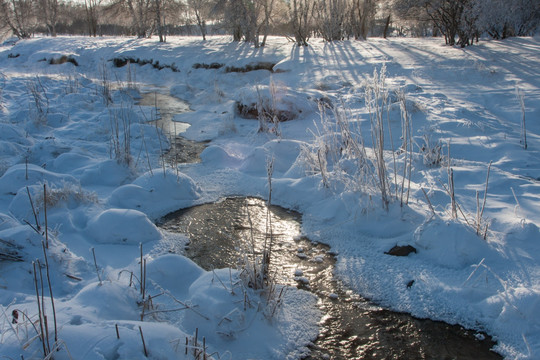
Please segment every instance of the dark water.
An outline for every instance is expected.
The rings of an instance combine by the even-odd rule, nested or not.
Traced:
[[[168,95],[156,92],[150,92],[148,93],[143,93],[138,105],[147,106],[152,106],[156,108],[149,122],[162,129],[165,134],[169,137],[171,147],[163,156],[168,164],[174,167],[180,163],[192,163],[200,161],[200,154],[206,146],[206,143],[193,141],[185,138],[181,135],[189,128],[189,124],[182,122],[174,121],[175,115],[190,111],[189,104],[181,99]]]
[[[275,280],[283,284],[294,285],[312,292],[318,296],[318,305],[324,314],[321,320],[319,336],[311,347],[312,352],[308,359],[502,359],[489,349],[496,344],[486,336],[446,323],[417,319],[409,315],[385,310],[356,295],[333,277],[335,259],[326,245],[315,244],[300,236],[301,214],[275,206],[270,206],[271,226],[268,222],[268,209],[264,200],[253,198],[228,198],[220,202],[203,205],[177,211],[164,217],[159,225],[166,230],[188,234],[191,240],[187,248],[179,247],[171,251],[185,254],[205,269],[234,267],[238,265],[242,253],[261,255],[264,241],[272,240],[272,253],[270,265],[270,272]],[[267,236],[271,227],[272,236]]]

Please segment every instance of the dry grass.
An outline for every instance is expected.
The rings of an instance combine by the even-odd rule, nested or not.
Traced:
[[[46,206],[50,208],[57,207],[63,204],[72,203],[80,204],[87,203],[98,203],[98,198],[96,193],[85,190],[79,185],[71,183],[64,183],[62,187],[47,186],[46,202]],[[45,202],[45,193],[39,192],[35,197],[34,201],[37,208],[44,208]]]

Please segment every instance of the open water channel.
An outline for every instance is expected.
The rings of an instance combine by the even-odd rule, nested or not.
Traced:
[[[485,335],[454,325],[415,318],[407,314],[393,312],[379,307],[348,289],[333,275],[336,260],[329,247],[301,236],[301,214],[275,206],[268,207],[264,200],[250,197],[231,197],[218,202],[179,210],[168,215],[161,219],[159,226],[167,230],[186,234],[190,239],[189,245],[179,244],[172,251],[186,255],[205,269],[229,267],[238,267],[240,258],[246,253],[252,256],[260,255],[265,240],[268,241],[270,228],[273,242],[270,270],[274,281],[310,291],[318,296],[318,305],[324,315],[321,320],[319,335],[311,347],[310,359],[502,359],[490,350],[495,343]],[[197,152],[203,151],[204,143],[189,149],[178,131],[179,126],[164,123],[159,125],[182,146],[174,145],[166,156],[170,158],[191,158],[182,162],[193,162],[198,160]],[[161,114],[160,122],[166,121],[164,114],[171,114],[168,121],[172,121],[175,114],[188,109],[183,101],[170,96],[146,94],[140,104],[157,105]],[[269,215],[271,220],[271,227],[267,226]],[[251,250],[254,241],[255,251]]]

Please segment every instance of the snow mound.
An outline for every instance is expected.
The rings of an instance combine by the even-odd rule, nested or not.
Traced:
[[[456,222],[433,221],[422,225],[415,230],[414,235],[415,246],[419,249],[418,255],[427,258],[440,266],[457,269],[466,267],[479,262],[492,251],[485,241],[471,230]]]
[[[247,173],[256,173],[262,176],[266,175],[266,165],[268,160],[274,158],[273,168],[275,173],[283,174],[288,172],[294,164],[300,152],[301,142],[293,140],[282,140],[276,139],[266,143],[264,146],[255,148],[251,154],[246,159],[241,166],[241,170]]]
[[[187,290],[191,284],[203,274],[204,270],[187,257],[173,254],[167,254],[154,259],[147,264],[147,278],[156,285],[171,292],[174,296],[181,298],[185,297],[187,294]]]
[[[305,346],[317,336],[318,330],[310,324],[314,320],[319,318],[320,314],[315,307],[315,296],[307,292],[284,288],[282,303],[278,307],[271,303],[267,304],[260,302],[260,294],[248,288],[239,287],[237,271],[230,273],[228,268],[203,273],[189,288],[189,303],[197,307],[197,312],[191,311],[185,313],[183,324],[188,330],[198,328],[200,334],[217,334],[211,344],[228,349],[234,359],[295,359],[307,355],[307,350]],[[246,344],[259,344],[255,348]],[[287,338],[283,338],[283,334],[287,334]]]
[[[93,185],[95,184],[113,186],[117,186],[126,182],[132,176],[132,172],[130,168],[124,165],[119,163],[115,160],[106,160],[89,166],[82,171],[81,178],[81,183],[84,185]]]
[[[300,118],[312,113],[316,108],[316,103],[310,100],[308,96],[303,92],[294,90],[286,86],[274,85],[268,86],[261,85],[257,86],[249,86],[241,88],[237,93],[235,97],[237,100],[237,111],[242,117],[249,118],[257,118],[260,108],[264,109],[265,113],[271,116],[277,116],[279,121],[285,121]]]
[[[2,213],[0,213],[0,231],[3,230],[20,225],[19,222],[14,219],[10,216],[6,214]]]
[[[171,169],[166,169],[165,174],[162,169],[156,169],[151,172],[145,173],[130,184],[119,187],[113,191],[109,199],[109,204],[118,208],[138,209],[144,212],[153,218],[161,216],[173,210],[191,205],[193,201],[199,198],[201,190],[189,176]]]
[[[74,215],[73,211],[81,205],[97,202],[97,196],[93,193],[83,190],[80,186],[70,183],[64,183],[62,187],[52,186],[47,186],[47,206],[49,226],[54,226],[54,219],[56,216],[60,220],[67,220]],[[42,222],[40,214],[44,213],[44,189],[42,185],[31,185],[20,189],[12,200],[9,206],[10,213],[16,218],[21,221],[25,220],[34,223],[34,210]],[[30,193],[32,200],[31,204],[28,194]]]
[[[32,246],[37,246],[41,247],[41,242],[45,239],[41,235],[37,233],[28,226],[24,225],[20,225],[18,226],[14,226],[0,231],[0,239],[11,243],[16,244],[21,247]]]
[[[159,240],[161,235],[156,226],[149,220],[145,214],[137,210],[125,209],[110,209],[101,213],[89,221],[87,226],[86,231],[97,243],[122,244],[136,244]]]
[[[17,144],[28,147],[32,145],[32,141],[27,138],[22,130],[17,126],[12,124],[4,123],[0,123],[0,141],[4,141]]]
[[[0,187],[2,194],[9,194],[14,195],[23,187],[40,183],[45,183],[61,186],[65,183],[69,183],[78,184],[78,181],[74,177],[70,175],[53,173],[33,164],[17,164],[8,169],[0,179]]]
[[[223,148],[219,146],[215,145],[210,145],[201,153],[200,158],[206,165],[210,165],[216,168],[237,168],[241,160],[237,157],[230,154]]]
[[[83,288],[73,299],[72,301],[85,310],[85,316],[91,315],[102,320],[137,320],[140,316],[137,303],[138,297],[138,292],[133,288],[114,282],[105,281],[101,283],[92,283]]]
[[[69,172],[88,166],[95,161],[90,155],[73,152],[70,152],[61,154],[52,161],[50,166],[54,171],[61,172]]]
[[[140,186],[132,184],[127,184],[117,188],[113,191],[109,200],[109,204],[116,207],[120,208],[135,209],[142,209],[144,204],[146,204],[150,202],[151,195],[150,191]]]
[[[200,189],[190,177],[182,173],[176,172],[172,169],[168,168],[165,173],[160,169],[145,173],[134,181],[133,184],[140,186],[151,192],[158,191],[163,192],[167,198],[172,198],[180,200],[191,199],[196,199],[199,195]]]

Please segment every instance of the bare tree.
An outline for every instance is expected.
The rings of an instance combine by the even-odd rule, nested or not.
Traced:
[[[88,28],[88,32],[90,36],[97,36],[98,20],[98,16],[101,0],[85,0],[84,6],[85,6],[86,19]]]
[[[261,2],[262,12],[262,20],[260,23],[258,30],[258,36],[262,31],[263,38],[262,43],[261,41],[260,46],[265,46],[267,39],[270,27],[270,21],[273,15],[274,7],[275,0],[258,0]]]
[[[247,25],[249,21],[248,16],[248,10],[243,0],[217,0],[217,1],[212,10],[213,14],[221,18],[225,28],[233,35],[233,41],[241,41],[244,36]]]
[[[395,6],[401,13],[418,14],[417,10],[421,9],[434,26],[433,34],[442,33],[445,39],[445,43],[452,46],[457,44],[463,46],[469,45],[477,32],[476,29],[476,20],[468,10],[473,3],[479,0],[395,0]]]
[[[32,0],[0,0],[0,21],[4,27],[8,29],[17,37],[21,39],[31,37],[37,26],[37,20]]]
[[[314,0],[291,0],[289,3],[289,9],[290,25],[296,44],[303,46],[308,46],[308,42],[313,30],[314,4]]]
[[[482,32],[486,32],[495,39],[503,39],[512,36],[524,36],[531,35],[540,25],[540,2],[533,0],[474,0],[468,10],[472,13],[468,16],[475,19],[477,28]]]
[[[40,16],[39,16],[41,20],[45,25],[49,34],[54,37],[56,36],[56,26],[58,22],[58,18],[59,6],[58,0],[39,0],[39,12]]]
[[[159,41],[161,42],[165,42],[166,40],[166,35],[164,29],[164,13],[163,0],[154,0],[154,6],[155,24],[157,33],[159,37]]]
[[[351,25],[352,34],[355,39],[367,39],[368,34],[371,26],[371,23],[375,15],[377,3],[373,0],[352,0],[352,7],[350,12],[351,18]]]
[[[258,38],[257,34],[258,24],[258,17],[260,10],[260,3],[256,0],[243,0],[243,4],[245,11],[245,16],[242,28],[243,30],[243,36],[245,41],[254,43],[257,48],[258,46]]]
[[[243,39],[247,42],[251,42],[257,47],[265,45],[270,25],[270,21],[273,11],[275,0],[218,0],[213,9],[213,14],[220,14],[226,28],[230,31],[233,36],[233,41],[239,41]],[[259,40],[262,33],[263,39],[262,44]]]
[[[203,40],[206,40],[207,31],[206,22],[210,15],[211,5],[210,0],[188,0],[187,3],[190,10],[192,11],[202,36]]]
[[[383,1],[380,6],[380,11],[384,16],[384,21],[383,38],[387,38],[390,25],[392,17],[392,2],[390,1]]]
[[[132,22],[133,30],[137,37],[142,38],[149,36],[151,34],[152,22],[151,10],[152,4],[152,0],[125,0],[125,4],[126,4],[128,8],[132,18]]]
[[[318,0],[315,6],[315,14],[317,29],[321,37],[326,41],[343,40],[345,36],[346,17],[348,12],[348,5],[346,0]]]

